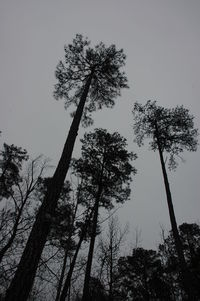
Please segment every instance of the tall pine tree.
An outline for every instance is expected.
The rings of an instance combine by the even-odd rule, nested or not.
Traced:
[[[133,128],[136,136],[135,140],[139,146],[143,145],[143,140],[146,138],[151,138],[150,146],[153,151],[158,150],[160,159],[166,193],[170,219],[177,253],[179,260],[180,269],[182,274],[182,279],[184,288],[190,300],[196,300],[194,282],[191,275],[188,270],[185,259],[183,249],[178,230],[172,199],[164,157],[164,152],[169,154],[168,164],[170,169],[175,169],[177,165],[176,157],[185,150],[192,151],[196,151],[198,142],[197,139],[198,131],[194,127],[193,116],[189,114],[189,111],[182,106],[178,106],[172,109],[164,108],[157,105],[155,101],[149,101],[144,105],[135,102],[133,111],[134,119],[134,124]]]
[[[109,107],[113,107],[115,98],[120,94],[120,90],[127,87],[127,80],[125,74],[121,70],[125,63],[125,56],[122,49],[117,51],[114,45],[107,47],[101,42],[93,48],[90,47],[90,42],[77,34],[72,44],[65,47],[65,61],[58,64],[55,75],[58,81],[55,87],[55,98],[64,98],[66,107],[72,104],[76,105],[76,110],[73,116],[73,120],[58,164],[38,213],[28,240],[13,280],[7,292],[6,301],[20,300],[23,301],[27,300],[29,294],[32,287],[40,257],[50,230],[51,218],[54,214],[57,202],[68,170],[81,119],[86,126],[92,123],[91,112],[100,109],[104,106]]]
[[[82,193],[88,196],[88,198],[93,200],[94,215],[93,216],[90,243],[84,283],[83,295],[82,299],[83,301],[90,300],[90,296],[89,289],[93,255],[98,222],[99,208],[101,205],[105,208],[112,208],[114,200],[115,202],[122,203],[128,199],[130,194],[130,186],[129,188],[132,173],[136,173],[136,169],[131,166],[130,162],[132,159],[136,159],[136,155],[126,150],[127,141],[116,132],[112,134],[103,129],[96,129],[95,131],[84,135],[84,139],[82,139],[82,158],[74,161],[74,168],[78,174],[80,174],[85,181],[85,188],[82,182]]]

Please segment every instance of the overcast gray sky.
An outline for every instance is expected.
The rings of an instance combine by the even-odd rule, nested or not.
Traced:
[[[114,109],[101,111],[93,115],[95,119],[94,127],[105,127],[111,131],[118,131],[127,138],[130,150],[137,152],[139,157],[135,164],[139,172],[133,182],[131,199],[118,213],[121,223],[130,222],[130,241],[133,237],[136,226],[142,230],[142,242],[144,247],[155,248],[159,241],[160,223],[169,229],[169,220],[164,189],[158,157],[157,153],[150,152],[147,145],[139,150],[133,142],[132,119],[131,110],[135,101],[144,102],[149,99],[157,100],[160,105],[170,107],[183,104],[195,117],[195,125],[200,129],[200,0],[194,0],[86,0],[0,0],[0,129],[2,133],[1,142],[13,143],[26,148],[33,158],[41,153],[52,159],[53,165],[57,164],[71,121],[68,111],[64,111],[63,101],[56,102],[52,95],[55,82],[54,72],[58,61],[64,57],[64,44],[70,44],[76,33],[80,33],[89,38],[95,44],[101,41],[109,45],[114,43],[127,54],[127,61],[125,69],[129,82],[130,89],[122,91],[122,96],[116,100],[116,105]],[[195,153],[184,154],[186,162],[180,164],[176,172],[170,173],[170,180],[173,199],[178,223],[187,222],[199,222],[200,204],[199,196],[200,162],[199,158],[200,150]],[[74,157],[80,153],[80,143],[76,143]],[[77,142],[86,130],[81,129]]]

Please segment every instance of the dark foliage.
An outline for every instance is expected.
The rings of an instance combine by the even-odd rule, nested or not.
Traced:
[[[130,181],[132,180],[131,175],[136,173],[136,169],[131,166],[130,162],[132,159],[136,159],[136,155],[126,150],[126,140],[116,132],[112,134],[108,133],[106,130],[100,129],[96,129],[94,132],[86,133],[81,141],[82,141],[82,158],[73,161],[73,167],[76,174],[81,176],[82,182],[82,187],[80,197],[88,199],[93,202],[94,213],[92,230],[85,277],[83,295],[82,301],[86,301],[89,297],[89,285],[92,262],[95,240],[97,233],[98,216],[99,207],[102,206],[109,209],[113,207],[113,201],[122,203],[127,200],[130,194]]]
[[[136,169],[130,165],[130,161],[137,158],[136,154],[127,151],[126,148],[127,144],[125,138],[121,137],[119,133],[115,132],[112,135],[103,129],[96,129],[94,132],[86,133],[81,141],[82,143],[82,157],[77,160],[73,159],[73,168],[75,173],[81,177],[82,181],[81,185],[80,198],[84,200],[94,200],[96,196],[99,184],[101,184],[102,190],[100,202],[100,206],[110,209],[112,208],[112,201],[114,200],[118,203],[123,203],[130,196],[130,181],[132,180],[131,175],[136,173]]]
[[[183,286],[188,295],[188,298],[196,300],[196,291],[194,285],[194,280],[188,269],[184,255],[183,248],[177,225],[168,178],[165,161],[163,155],[164,151],[170,155],[169,160],[169,169],[175,169],[177,165],[176,156],[183,152],[183,150],[196,151],[197,147],[197,137],[198,133],[197,129],[194,129],[193,116],[189,114],[189,111],[182,106],[178,106],[173,109],[167,109],[156,105],[156,102],[148,101],[145,105],[143,105],[136,103],[133,110],[135,121],[133,128],[136,136],[135,140],[140,147],[143,143],[144,138],[151,138],[150,145],[152,150],[158,150],[159,154],[165,187],[168,207],[171,225],[180,267]]]
[[[200,226],[194,223],[192,224],[184,223],[179,226],[180,239],[181,238],[184,254],[189,270],[193,278],[193,283],[199,298],[200,296],[199,284],[200,278]],[[178,262],[178,258],[176,252],[175,244],[172,232],[171,230],[167,238],[165,238],[163,244],[159,244],[159,252],[163,260],[163,265],[167,276],[170,283],[170,286],[174,288],[174,295],[177,296],[182,289],[182,284],[180,274],[180,270]],[[183,296],[185,291],[182,291]]]
[[[193,151],[197,150],[198,141],[197,143],[198,130],[194,128],[193,116],[189,114],[189,110],[184,108],[183,106],[178,106],[171,109],[162,107],[157,105],[156,101],[149,101],[144,105],[140,104],[136,102],[133,109],[134,123],[133,129],[136,136],[135,141],[139,146],[143,145],[143,140],[146,138],[151,138],[150,145],[152,150],[158,150],[158,139],[162,151],[167,153],[170,155],[169,160],[169,167],[172,169],[176,168],[177,164],[176,157],[180,155],[184,150]]]
[[[118,263],[118,272],[116,276],[117,282],[116,281],[114,292],[115,296],[115,300],[170,300],[170,292],[169,287],[165,279],[161,262],[157,252],[153,250],[146,250],[142,248],[135,248],[132,255],[133,256],[121,257]]]
[[[81,35],[77,35],[72,44],[65,47],[65,63],[60,62],[55,73],[58,82],[55,88],[55,97],[60,98],[64,97],[66,100],[66,106],[73,102],[77,107],[64,147],[63,151],[55,172],[51,180],[51,184],[48,188],[32,229],[17,270],[6,296],[7,301],[20,298],[22,301],[26,301],[31,290],[40,258],[48,236],[51,226],[51,219],[48,215],[53,216],[56,208],[60,193],[68,171],[81,119],[86,126],[92,122],[90,113],[97,109],[100,109],[104,105],[111,108],[114,104],[114,98],[120,94],[120,89],[127,87],[125,74],[119,70],[124,66],[125,56],[122,50],[117,51],[114,45],[107,47],[101,43],[91,50],[88,40],[83,38]]]
[[[77,34],[72,44],[65,46],[65,61],[58,64],[55,74],[58,82],[55,86],[55,90],[54,95],[56,99],[63,98],[65,99],[65,107],[67,108],[72,104],[77,105],[83,92],[83,88],[89,76],[92,74],[92,78],[83,114],[82,121],[85,126],[92,124],[91,112],[101,109],[104,106],[111,108],[114,106],[114,99],[121,94],[120,93],[121,88],[127,88],[127,79],[124,72],[119,70],[124,66],[126,57],[122,49],[118,51],[114,45],[106,47],[102,42],[92,48],[88,39],[84,39],[82,35]]]
[[[26,150],[16,146],[12,144],[13,145],[9,145],[5,143],[4,142],[3,149],[0,153],[0,198],[6,197],[4,198],[6,198],[10,197],[13,193],[13,191],[12,187],[17,184],[21,181],[20,176],[20,170],[21,172],[23,162],[28,160],[28,156]]]

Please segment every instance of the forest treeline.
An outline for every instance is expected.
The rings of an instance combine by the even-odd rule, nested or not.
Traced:
[[[112,108],[122,88],[128,88],[126,75],[123,70],[126,57],[122,49],[117,50],[114,44],[107,48],[102,42],[91,48],[90,41],[77,34],[72,43],[64,47],[65,59],[58,64],[55,74],[57,81],[54,93],[56,99],[64,99],[66,108],[73,104],[75,111],[71,114],[72,121],[60,159],[53,175],[49,177],[50,163],[42,156],[30,160],[26,150],[14,145],[4,144],[0,153],[0,295],[1,300],[11,301],[44,300],[62,301],[67,300],[95,301],[102,300],[116,301],[143,300],[200,300],[200,227],[196,223],[190,224],[186,222],[178,227],[174,210],[167,169],[176,169],[178,164],[177,158],[184,150],[196,151],[198,143],[198,131],[194,126],[194,117],[182,105],[171,108],[165,108],[150,100],[143,104],[136,102],[133,107],[133,139],[139,146],[143,146],[144,140],[148,139],[151,151],[158,151],[172,230],[167,235],[162,228],[162,240],[157,250],[145,250],[137,242],[128,256],[121,256],[127,230],[121,227],[114,213],[118,204],[122,204],[130,198],[131,191],[130,186],[137,172],[134,163],[138,155],[128,150],[126,139],[117,132],[111,133],[106,129],[99,128],[86,132],[81,140],[81,158],[73,158],[72,155],[80,124],[87,127],[93,124],[92,113],[105,107]],[[101,225],[108,222],[107,234],[103,233]],[[107,221],[101,221],[105,211],[110,212]]]

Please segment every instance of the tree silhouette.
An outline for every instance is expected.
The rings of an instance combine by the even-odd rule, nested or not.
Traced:
[[[93,212],[92,208],[88,205],[86,200],[83,201],[79,196],[80,195],[81,185],[82,180],[80,178],[80,182],[77,187],[76,191],[73,191],[73,197],[76,197],[73,201],[73,208],[71,218],[71,226],[66,229],[69,233],[68,238],[65,244],[64,248],[65,252],[63,260],[63,264],[57,290],[56,301],[63,298],[59,296],[66,296],[70,288],[71,280],[72,276],[80,249],[83,241],[89,239],[89,234],[88,234],[90,226],[92,216]],[[66,276],[65,281],[64,280],[65,275],[66,265],[68,257],[70,257],[70,265]],[[68,242],[73,241],[72,247],[71,249]],[[64,217],[62,212],[61,214],[66,221],[66,214]],[[65,282],[63,286],[63,280]],[[84,203],[84,206],[81,204]],[[84,207],[87,206],[86,209]],[[59,225],[60,228],[60,222]],[[61,233],[62,236],[62,230]]]
[[[200,226],[194,223],[192,224],[184,223],[179,226],[180,239],[182,243],[185,259],[190,272],[193,276],[194,281],[193,285],[194,285],[199,299],[200,295],[199,283],[200,279]],[[181,289],[182,291],[182,285],[179,273],[178,264],[178,259],[176,251],[175,243],[172,231],[170,231],[168,237],[164,238],[163,243],[159,245],[159,249],[160,255],[164,258],[163,263],[165,267],[165,272],[168,278],[171,283],[171,289],[172,287],[177,299],[180,294]],[[181,293],[184,294],[184,292]]]
[[[89,300],[89,286],[95,240],[97,232],[98,217],[99,207],[102,206],[106,208],[112,208],[114,199],[117,202],[122,203],[127,200],[130,194],[130,188],[131,174],[137,171],[129,164],[130,160],[135,159],[136,155],[126,150],[126,140],[116,132],[112,134],[108,133],[106,130],[100,129],[96,129],[94,132],[86,133],[81,141],[82,141],[82,158],[74,161],[73,165],[78,175],[80,173],[85,182],[85,188],[82,183],[82,193],[87,196],[88,199],[92,199],[93,201],[94,214],[92,224],[91,237],[87,263],[84,284],[82,301]]]
[[[169,287],[165,280],[161,263],[161,261],[157,252],[153,250],[148,250],[141,248],[134,248],[131,256],[124,257],[120,257],[118,264],[118,272],[116,273],[116,277],[117,281],[114,288],[115,300],[147,300],[145,301],[154,300],[171,300],[170,298]]]
[[[28,237],[28,235],[35,219],[35,212],[40,204],[39,200],[36,198],[35,193],[38,188],[40,178],[47,167],[47,160],[42,157],[44,156],[39,156],[32,160],[28,160],[28,156],[26,150],[22,150],[22,148],[11,145],[4,144],[0,158],[1,162],[0,173],[2,175],[1,180],[1,184],[2,192],[1,196],[0,221],[0,283],[5,283],[1,287],[4,294],[10,282],[17,267],[19,259]],[[5,281],[2,282],[3,278]]]
[[[185,150],[192,151],[196,151],[197,147],[197,139],[198,131],[194,127],[193,116],[189,114],[189,111],[182,106],[178,106],[172,109],[168,109],[157,105],[155,101],[149,101],[144,105],[135,102],[133,113],[135,122],[133,128],[136,136],[135,140],[139,146],[143,145],[144,138],[151,138],[150,146],[153,151],[158,150],[162,169],[166,193],[169,212],[173,235],[175,241],[176,249],[182,274],[184,288],[191,300],[195,300],[195,295],[192,278],[188,270],[184,256],[183,249],[178,230],[173,206],[171,193],[163,153],[165,152],[169,154],[169,168],[175,169],[177,165],[176,157]]]
[[[19,300],[23,301],[27,300],[30,291],[32,287],[38,264],[43,249],[50,229],[51,221],[51,217],[54,213],[62,186],[69,168],[71,158],[81,119],[85,125],[90,124],[92,119],[90,113],[105,106],[108,107],[113,107],[115,97],[120,95],[120,90],[127,87],[127,80],[125,74],[119,70],[124,66],[125,60],[125,56],[122,50],[116,50],[114,45],[106,47],[102,42],[93,48],[90,47],[90,42],[77,34],[72,44],[65,47],[65,62],[60,62],[55,73],[58,82],[55,88],[55,98],[64,98],[66,101],[66,107],[73,103],[77,107],[73,116],[73,120],[58,164],[41,206],[39,210],[34,224],[13,280],[7,292],[6,300]]]
[[[92,277],[90,278],[89,289],[89,298],[86,300],[91,301],[109,301],[108,296],[107,297],[105,289],[104,287],[100,280],[96,278]]]
[[[197,275],[198,281],[200,281],[200,226],[195,223],[192,224],[184,223],[179,226],[179,230],[184,250],[185,254],[186,260],[189,264],[190,267],[193,272]]]
[[[0,151],[0,200],[3,198],[9,198],[13,193],[13,186],[14,186],[21,181],[20,174],[21,169],[22,171],[22,166],[24,162],[28,160],[28,156],[26,150],[16,146],[12,144],[13,145],[9,145],[5,143],[4,142],[3,148],[4,149]]]
[[[79,227],[79,236],[75,251],[72,257],[72,258],[68,272],[63,286],[62,291],[60,294],[60,298],[57,300],[63,301],[61,300],[65,300],[70,288],[70,285],[72,276],[80,249],[83,241],[89,239],[89,234],[91,226],[91,221],[93,213],[93,210],[88,209],[85,213],[82,222],[78,222],[77,225],[78,223],[77,227]]]
[[[8,250],[10,249],[13,243],[17,236],[22,236],[26,229],[30,228],[34,219],[34,214],[33,209],[37,203],[34,197],[34,194],[37,189],[39,180],[43,173],[46,167],[46,161],[42,162],[42,157],[40,156],[28,162],[28,168],[24,171],[18,171],[17,175],[13,181],[12,186],[8,185],[9,189],[6,188],[6,192],[10,195],[7,202],[5,202],[5,206],[2,206],[0,213],[0,251],[0,264]],[[9,180],[5,183],[12,183]],[[19,163],[23,164],[24,162]],[[12,179],[13,173],[11,177]]]
[[[116,284],[117,279],[116,278],[116,272],[120,255],[120,250],[128,232],[128,225],[125,226],[124,229],[121,229],[117,216],[110,216],[108,224],[108,229],[107,233],[106,238],[101,237],[100,241],[98,245],[98,261],[100,264],[100,268],[99,279],[104,281],[104,285],[105,285],[108,291],[108,301],[114,301],[115,299],[114,288]]]
[[[65,181],[61,191],[60,195],[51,226],[50,232],[48,236],[46,245],[50,246],[58,251],[62,255],[60,255],[63,260],[62,262],[61,273],[57,275],[59,275],[57,282],[58,282],[56,291],[56,296],[55,300],[59,300],[60,293],[66,268],[68,258],[73,252],[76,248],[76,244],[74,238],[74,233],[75,229],[74,224],[76,205],[72,197],[72,186],[69,181]],[[48,187],[51,183],[50,178],[45,178],[40,180],[40,188],[38,192],[38,198],[43,200],[45,192],[47,191]],[[45,254],[46,249],[44,249]]]

